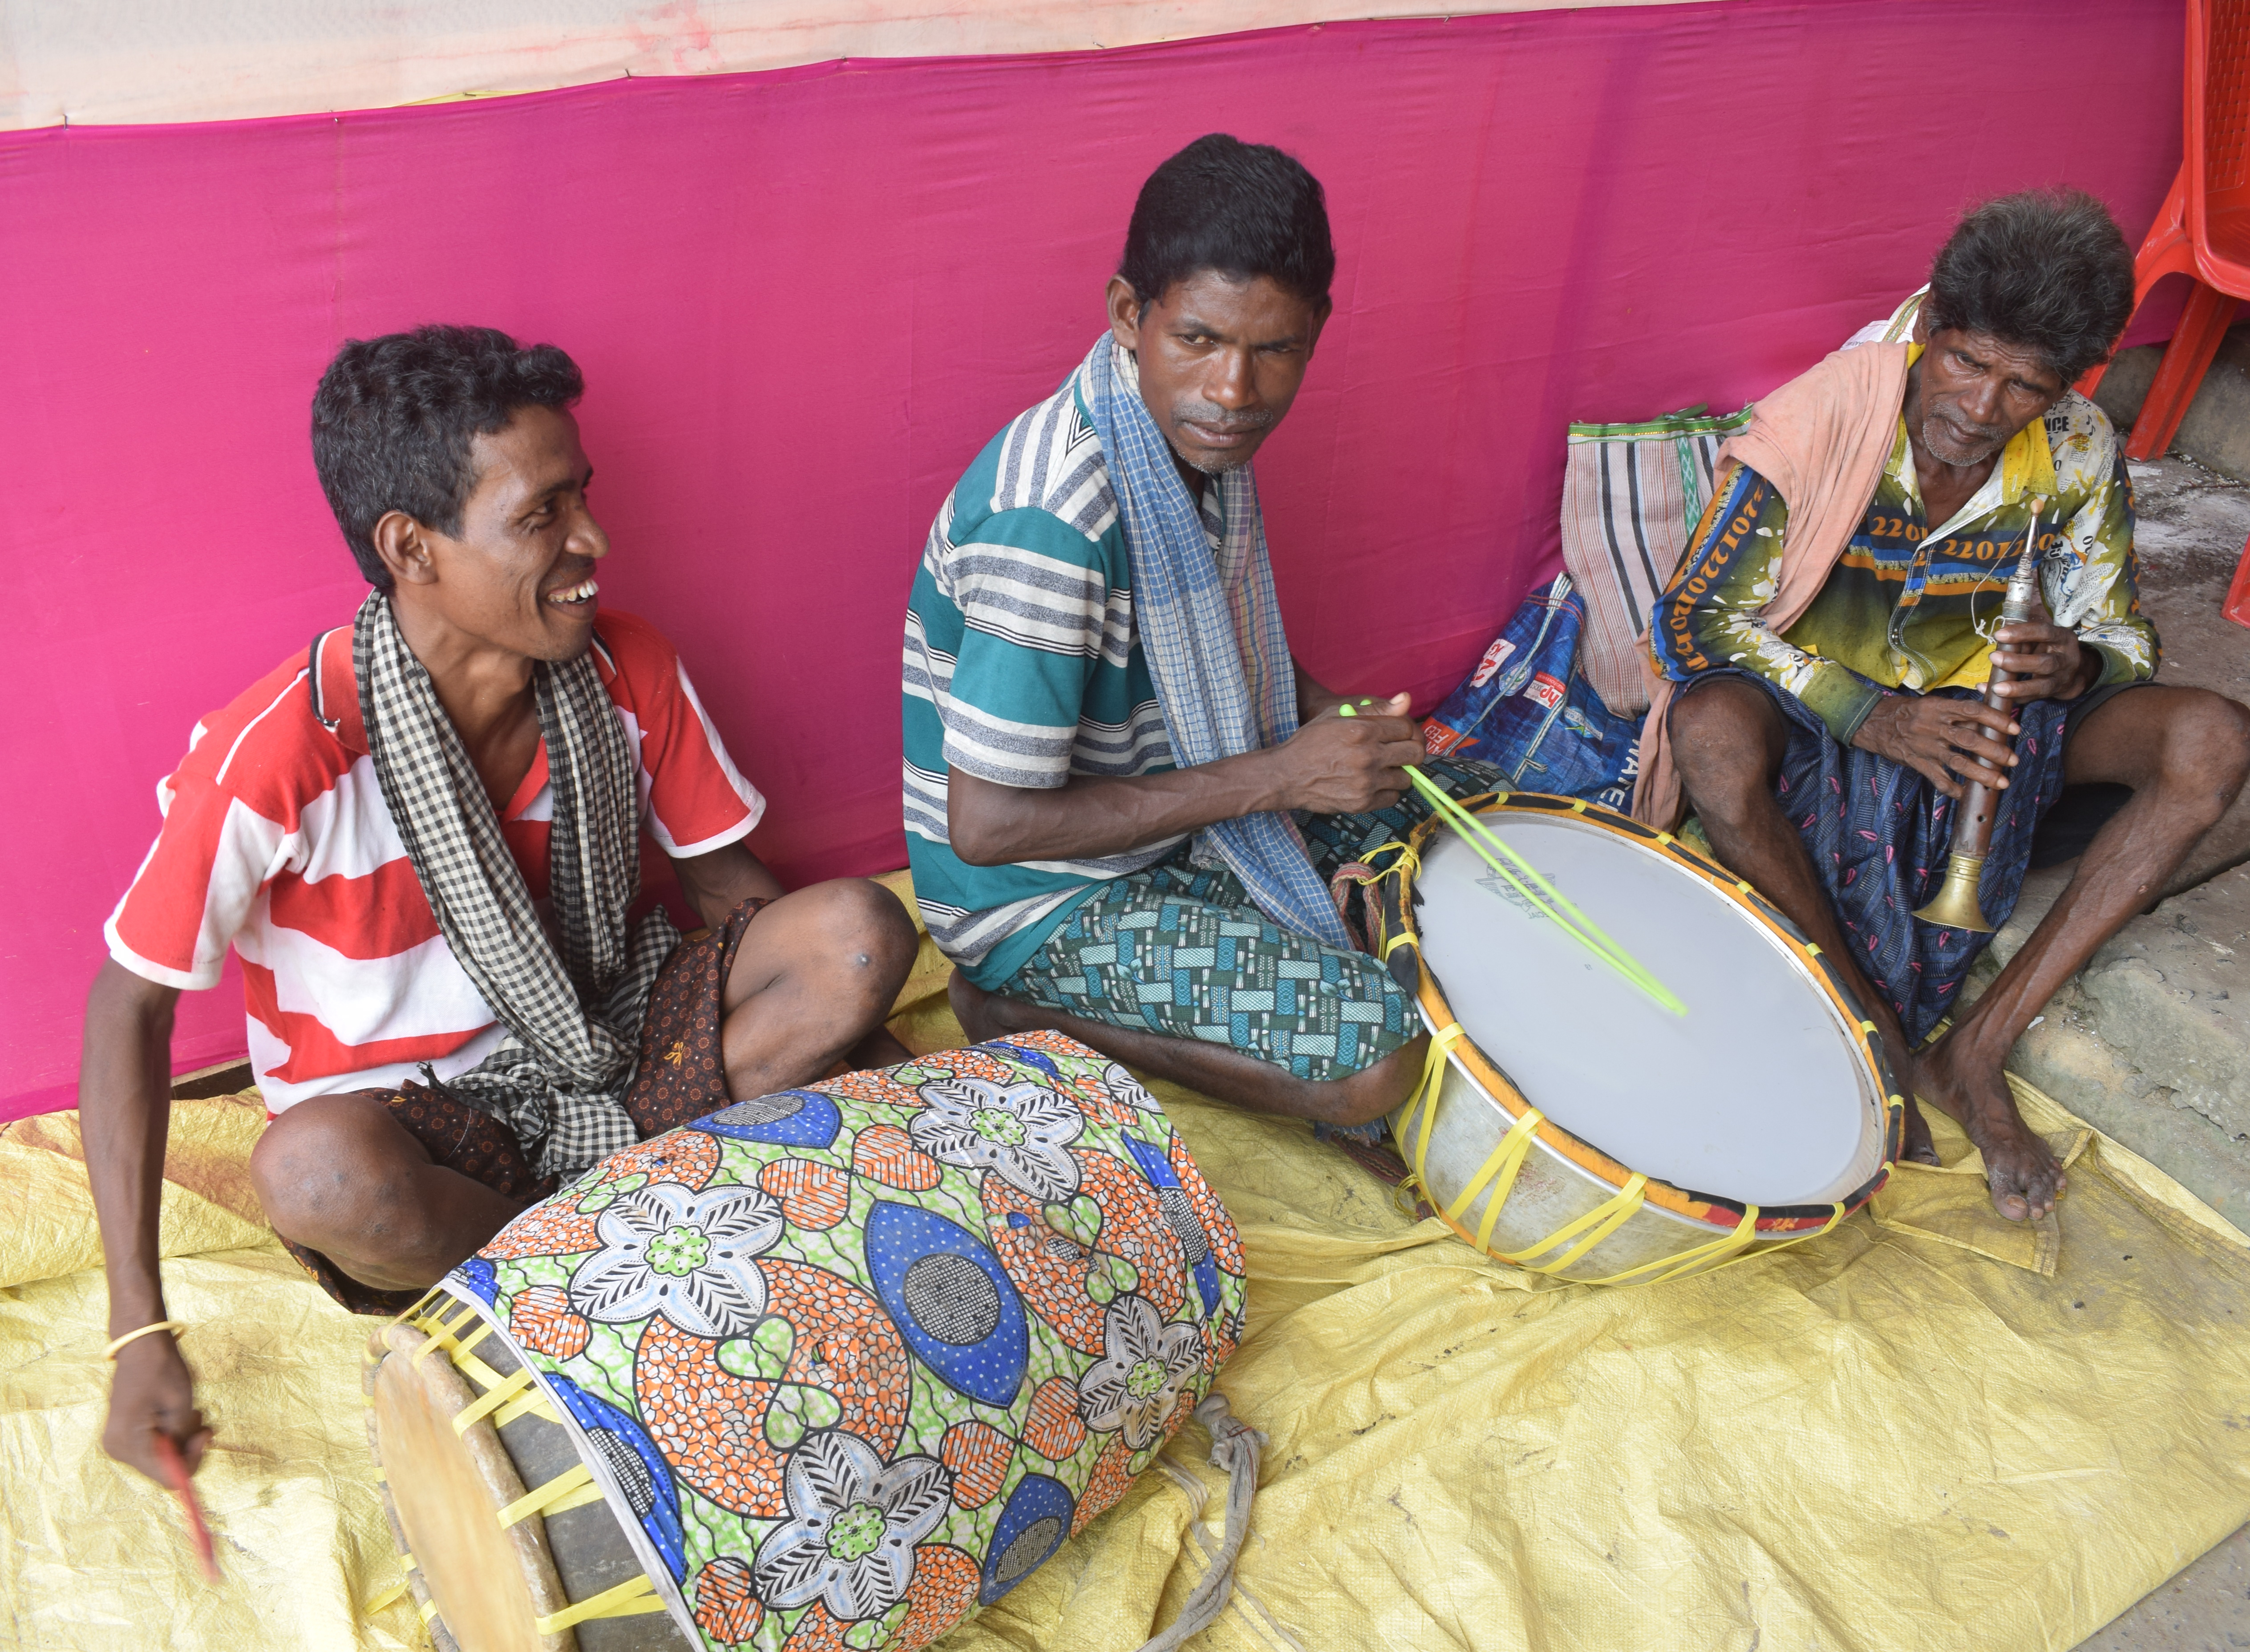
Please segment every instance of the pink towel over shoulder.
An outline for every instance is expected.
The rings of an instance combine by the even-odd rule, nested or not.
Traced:
[[[1807,612],[1865,514],[1893,446],[1904,395],[1909,346],[1899,343],[1872,343],[1837,352],[1757,403],[1750,426],[1721,447],[1718,465],[1736,460],[1770,480],[1789,508],[1777,591],[1761,615],[1776,632],[1784,632]],[[1670,750],[1665,715],[1678,684],[1656,671],[1644,639],[1643,665],[1651,681],[1651,704],[1643,726],[1632,814],[1643,822],[1666,831],[1677,826],[1683,812],[1684,795]]]

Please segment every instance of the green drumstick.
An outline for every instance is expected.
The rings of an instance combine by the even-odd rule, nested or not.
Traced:
[[[1403,771],[1435,811],[1487,865],[1563,933],[1628,983],[1675,1016],[1688,1013],[1684,1003],[1509,845],[1488,829],[1413,764]],[[1356,717],[1357,708],[1349,701],[1337,708],[1339,716]],[[1499,856],[1515,863],[1512,869]]]

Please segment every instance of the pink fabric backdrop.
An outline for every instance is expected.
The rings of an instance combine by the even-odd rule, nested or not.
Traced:
[[[1532,579],[1555,567],[1563,426],[1762,394],[1915,285],[1942,232],[1966,202],[2013,186],[2069,180],[2103,195],[2137,238],[2178,162],[2179,0],[1728,0],[1728,3],[1315,27],[1086,55],[858,63],[735,77],[630,82],[488,102],[196,127],[48,130],[0,137],[0,444],[10,645],[0,657],[10,806],[0,818],[0,1115],[66,1102],[101,923],[158,826],[153,792],[197,718],[352,608],[363,590],[317,491],[305,435],[308,393],[338,342],[432,320],[480,321],[566,346],[584,366],[597,508],[615,542],[604,599],[654,618],[678,642],[736,757],[774,802],[756,847],[796,878],[899,866],[897,669],[901,608],[929,519],[958,471],[1003,421],[1051,389],[1092,338],[1135,188],[1158,158],[1213,128],[1288,146],[1325,180],[1340,247],[1337,312],[1297,410],[1260,465],[1280,584],[1298,652],[1336,687],[1438,696],[1457,679]],[[232,979],[183,1002],[174,1054],[182,1071],[243,1049],[241,999]]]

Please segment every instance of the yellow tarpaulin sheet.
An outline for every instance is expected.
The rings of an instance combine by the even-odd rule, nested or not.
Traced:
[[[1220,1386],[1271,1441],[1234,1604],[1193,1646],[1206,1652],[1467,1648],[1559,1652],[2068,1649],[2250,1517],[2250,1251],[2242,1237],[2151,1167],[2026,1089],[2019,1095],[2035,1125],[2078,1153],[2057,1225],[2040,1234],[1991,1217],[1978,1174],[1907,1171],[1880,1203],[1825,1239],[1708,1277],[1632,1291],[1545,1286],[1483,1261],[1436,1224],[1402,1215],[1377,1180],[1305,1130],[1158,1088],[1242,1231],[1250,1272],[1251,1330]],[[391,1648],[422,1643],[411,1610],[356,1611],[400,1576],[378,1513],[358,1391],[362,1322],[332,1308],[265,1232],[243,1172],[261,1112],[226,1099],[176,1105],[163,1237],[167,1287],[218,1437],[200,1479],[227,1579],[202,1586],[171,1500],[101,1455],[104,1296],[73,1117],[60,1115],[0,1130],[0,1642],[54,1649]],[[1191,1427],[1119,1507],[946,1645],[947,1652],[1122,1652],[1172,1616],[1216,1545],[1225,1490]],[[902,1033],[919,1048],[959,1041],[934,966],[910,983]],[[1941,1147],[1959,1172],[1966,1144],[1939,1121]]]

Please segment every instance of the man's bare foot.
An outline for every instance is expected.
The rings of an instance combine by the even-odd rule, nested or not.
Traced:
[[[845,1071],[877,1069],[901,1064],[913,1059],[912,1053],[885,1027],[877,1027],[861,1039],[843,1058],[842,1065]]]
[[[1930,1130],[1919,1108],[1909,1077],[1903,1090],[1903,1131],[1900,1157],[1902,1161],[1932,1166],[1939,1165],[1941,1162],[1934,1145]]]
[[[1030,1029],[1028,1025],[1018,1025],[1006,1014],[1011,1001],[1003,996],[989,992],[970,982],[957,969],[949,977],[948,990],[949,1005],[970,1043],[980,1043]]]
[[[1994,1206],[1999,1214],[2011,1220],[2034,1220],[2049,1214],[2067,1183],[2064,1172],[2044,1142],[2021,1119],[2003,1075],[2001,1061],[1965,1042],[1958,1026],[1934,1046],[1918,1054],[1915,1062],[1917,1089],[1924,1097],[1955,1118],[1983,1156]]]
[[[1915,1060],[1912,1047],[1896,1015],[1887,1009],[1878,1011],[1875,1022],[1893,1085],[1903,1102],[1903,1123],[1900,1157],[1901,1161],[1933,1166],[1940,1165],[1929,1127],[1916,1102]],[[1851,975],[1860,1004],[1881,1001],[1874,996],[1874,990],[1855,969]]]

